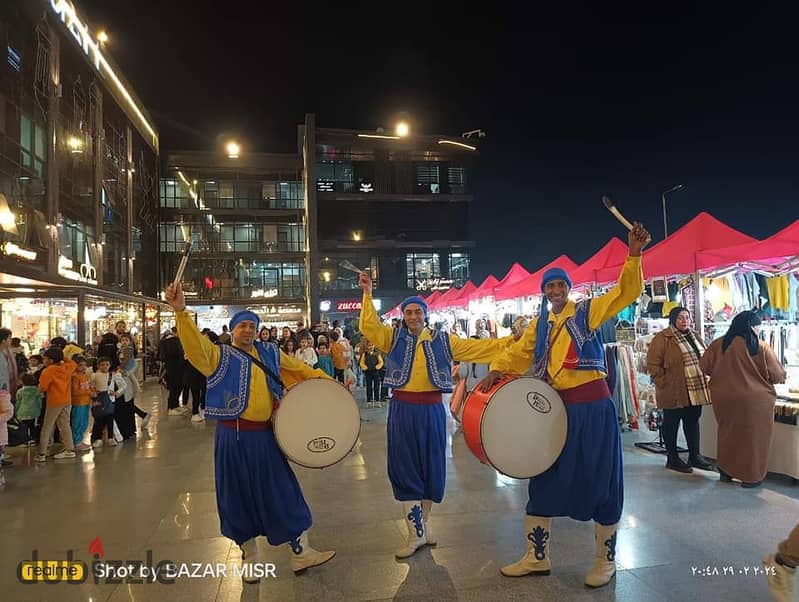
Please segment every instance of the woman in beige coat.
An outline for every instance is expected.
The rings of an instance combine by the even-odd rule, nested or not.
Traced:
[[[663,411],[663,437],[668,452],[666,468],[684,473],[691,473],[693,467],[703,470],[713,470],[713,465],[700,455],[699,419],[702,411],[702,406],[710,403],[710,396],[705,377],[699,365],[700,358],[705,349],[700,336],[690,329],[690,313],[684,307],[675,307],[669,314],[669,327],[655,335],[650,345],[647,357],[648,371],[656,385],[656,406]],[[681,420],[689,452],[689,463],[684,462],[677,453],[677,436]]]
[[[766,475],[774,421],[774,409],[776,398],[775,383],[785,382],[786,372],[769,346],[758,340],[756,330],[761,320],[751,311],[745,311],[736,316],[724,337],[713,342],[701,361],[702,370],[711,377],[710,388],[714,403],[714,410],[718,424],[718,466],[722,481],[729,482],[733,478],[741,479],[743,487],[758,487]]]

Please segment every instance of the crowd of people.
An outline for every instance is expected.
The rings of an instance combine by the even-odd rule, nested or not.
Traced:
[[[116,446],[119,442],[136,437],[137,431],[135,416],[141,417],[141,430],[148,427],[150,416],[136,405],[135,398],[141,387],[136,376],[136,361],[137,351],[133,337],[124,321],[118,321],[114,330],[103,335],[94,344],[84,349],[59,336],[52,339],[45,347],[34,352],[7,328],[0,328],[0,451],[10,444],[37,447],[36,462],[46,462],[49,456],[58,459],[74,458],[78,453],[105,446]],[[55,454],[50,453],[52,443],[60,443],[62,449]],[[2,465],[7,466],[13,462],[3,454]],[[5,476],[0,469],[0,487],[5,483]]]

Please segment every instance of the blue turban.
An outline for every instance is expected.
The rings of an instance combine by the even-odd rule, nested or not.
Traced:
[[[251,321],[255,323],[255,327],[257,330],[260,321],[258,315],[251,311],[247,310],[243,310],[234,314],[231,319],[229,325],[229,329],[232,331],[238,323],[245,321]]]
[[[542,281],[541,289],[543,293],[547,284],[556,280],[564,280],[570,289],[572,287],[572,283],[566,271],[561,268],[555,267],[546,271],[543,276]]]
[[[537,323],[536,332],[535,363],[540,362],[546,352],[549,326],[548,321],[549,312],[547,300],[545,296],[542,300],[540,315]],[[572,282],[566,271],[561,268],[553,267],[545,272],[542,278],[541,292],[543,293],[547,284],[556,280],[564,280],[571,290]]]
[[[403,300],[401,304],[401,311],[404,313],[406,307],[411,304],[419,304],[427,318],[428,314],[428,307],[425,301],[421,297],[417,296],[410,296]]]

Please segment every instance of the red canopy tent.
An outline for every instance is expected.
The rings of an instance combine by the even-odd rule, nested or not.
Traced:
[[[642,264],[645,279],[674,275],[695,273],[699,267],[697,259],[698,252],[754,242],[758,242],[753,238],[740,232],[718,220],[706,212],[701,213],[665,239],[644,252]],[[596,272],[596,282],[601,283],[616,281],[623,266],[620,262],[617,266],[610,266]]]
[[[492,295],[497,299],[502,299],[511,298],[506,296],[500,297],[497,296],[502,293],[502,291],[524,279],[529,277],[530,273],[516,261],[511,267],[507,274],[497,283],[493,290]]]
[[[437,290],[437,291],[432,292],[429,296],[426,297],[422,297],[428,305],[428,307],[439,298],[442,296],[442,292]]]
[[[450,307],[450,301],[460,294],[460,289],[455,288],[453,287],[448,290],[442,294],[435,300],[431,303],[427,303],[429,308],[435,310],[439,310],[444,309]]]
[[[591,284],[597,282],[596,273],[610,266],[615,266],[623,264],[628,254],[628,246],[617,237],[613,237],[600,249],[596,253],[577,268],[569,274],[574,287]]]
[[[502,289],[495,292],[495,296],[496,300],[501,300],[510,299],[532,295],[540,294],[541,284],[544,273],[550,268],[557,267],[564,269],[567,273],[577,269],[578,265],[572,260],[567,255],[563,254],[523,279]]]
[[[461,288],[459,293],[457,296],[450,299],[450,307],[457,308],[464,308],[468,307],[470,296],[478,289],[471,281],[467,281],[467,283]]]
[[[770,237],[758,242],[752,242],[734,246],[703,251],[697,254],[698,269],[703,270],[710,270],[738,265],[755,265],[752,267],[778,266],[793,258],[799,257],[799,219]]]
[[[497,286],[499,281],[492,275],[489,275],[477,289],[471,293],[469,301],[482,299],[486,297],[493,296],[493,289]]]

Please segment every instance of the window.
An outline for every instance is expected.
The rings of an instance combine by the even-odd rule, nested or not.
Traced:
[[[354,170],[351,162],[333,161],[323,161],[317,165],[317,190],[320,192],[349,192],[353,191],[354,185]]]
[[[292,181],[282,182],[277,183],[278,199],[278,208],[285,209],[300,209],[304,207],[304,195],[301,182]]]
[[[20,139],[21,155],[20,159],[22,166],[35,173],[37,177],[42,178],[45,171],[46,156],[45,137],[45,129],[43,125],[33,121],[28,115],[22,114],[21,119]]]
[[[436,164],[421,164],[416,166],[416,189],[417,193],[426,194],[437,194],[440,192],[439,171],[439,166]]]
[[[408,253],[406,257],[407,285],[409,289],[415,289],[419,281],[440,277],[439,253]]]
[[[343,255],[326,255],[321,258],[319,276],[321,291],[334,290],[358,290],[360,287],[358,282],[359,278],[358,274],[342,267],[341,263],[346,261],[354,265],[366,268],[367,266],[371,269],[374,287],[378,289],[380,277],[378,259],[365,253],[348,253]]]
[[[194,203],[190,201],[188,187],[181,180],[169,179],[162,179],[160,183],[160,190],[161,206],[167,208],[185,208],[194,207]]]
[[[449,192],[452,194],[466,194],[466,168],[462,167],[450,167],[448,170],[448,176]]]
[[[449,276],[455,286],[460,288],[469,280],[470,274],[470,259],[468,253],[451,253],[449,256]]]

